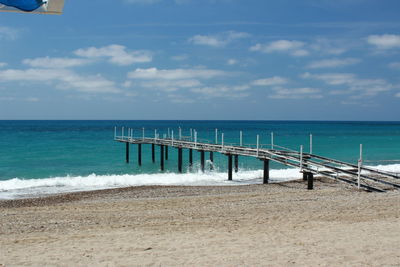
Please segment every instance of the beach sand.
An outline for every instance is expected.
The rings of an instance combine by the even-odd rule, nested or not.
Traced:
[[[223,187],[138,187],[69,194],[36,199],[0,201],[0,266],[150,266],[332,266],[400,266],[400,192],[378,193],[359,192],[353,188],[327,180],[320,180],[315,183],[315,190],[308,191],[304,182],[300,181],[278,184]]]

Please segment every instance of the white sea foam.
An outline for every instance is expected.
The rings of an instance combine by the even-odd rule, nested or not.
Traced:
[[[393,164],[389,165],[384,165],[372,166],[368,166],[368,167],[379,170],[389,172],[396,173],[400,173],[400,164]]]
[[[99,175],[93,174],[85,177],[81,176],[75,176],[59,177],[39,179],[22,179],[16,178],[4,181],[0,181],[0,199],[13,199],[61,193],[83,191],[89,191],[103,189],[135,186],[158,185],[175,185],[198,186],[204,186],[241,185],[261,183],[262,170],[256,170],[252,171],[241,171],[233,174],[233,181],[227,181],[227,173],[216,172],[196,173],[186,173],[182,174],[172,173],[144,174],[106,175]],[[270,175],[271,182],[281,182],[300,178],[300,174],[298,169],[284,169],[280,170],[271,170]]]
[[[16,178],[4,181],[0,181],[0,199],[15,199],[71,192],[99,190],[103,189],[136,186],[159,185],[175,185],[198,186],[213,186],[232,185],[230,186],[262,183],[263,170],[256,170],[252,171],[241,171],[233,174],[233,181],[228,181],[226,172],[186,173],[182,174],[172,173],[144,174],[106,175],[98,175],[94,174],[87,176],[75,176],[35,179],[22,179]],[[280,169],[280,170],[270,170],[270,178],[271,182],[280,182],[298,179],[302,177],[298,169]],[[400,173],[400,164],[389,165],[369,166],[375,169],[397,173]]]

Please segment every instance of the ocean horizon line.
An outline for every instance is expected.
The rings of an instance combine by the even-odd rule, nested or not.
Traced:
[[[392,120],[282,120],[278,119],[274,120],[273,119],[269,120],[245,119],[0,119],[0,122],[15,121],[27,122],[32,121],[46,121],[50,122],[59,121],[72,121],[76,122],[93,121],[103,122],[116,121],[120,121],[127,122],[132,121],[139,122],[143,121],[144,122],[194,122],[202,121],[207,122],[231,122],[229,121],[236,122],[319,122],[317,123],[323,122],[342,123],[340,122],[358,123],[369,122],[378,123],[382,122],[383,123],[400,123],[400,120],[396,121]]]

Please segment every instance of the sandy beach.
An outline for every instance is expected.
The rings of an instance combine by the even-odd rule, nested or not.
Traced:
[[[307,192],[305,184],[301,181],[278,184],[220,187],[139,187],[67,194],[36,199],[0,201],[0,266],[202,266],[400,266],[400,196],[399,192],[379,193],[359,192],[353,188],[326,180],[320,180],[315,183],[315,190]]]

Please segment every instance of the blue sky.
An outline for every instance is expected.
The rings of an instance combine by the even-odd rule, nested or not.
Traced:
[[[60,16],[10,13],[0,13],[0,119],[243,119],[266,120],[399,120],[400,86],[400,2],[393,0],[275,0],[148,0],[80,1],[66,0],[64,14]]]

